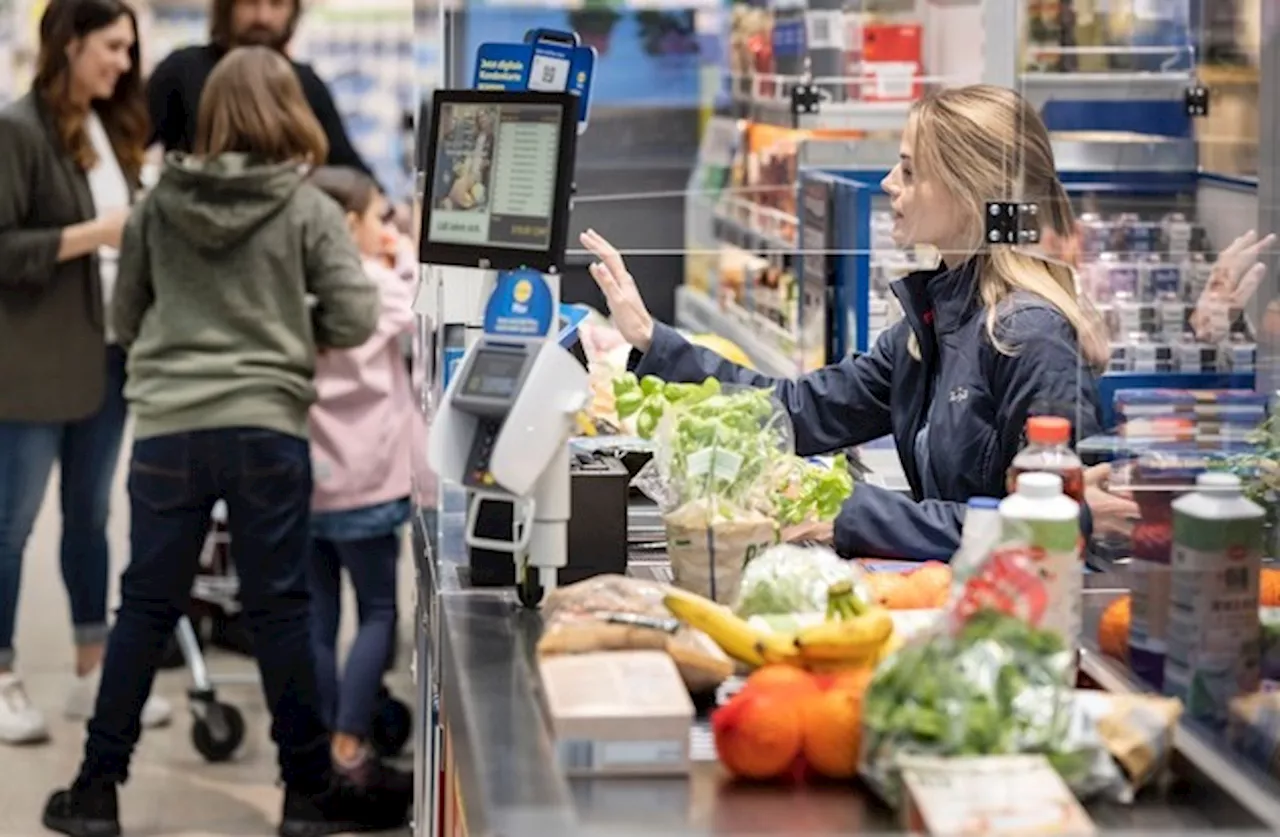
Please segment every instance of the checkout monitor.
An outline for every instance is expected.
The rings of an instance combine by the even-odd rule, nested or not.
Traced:
[[[428,143],[425,204],[422,216],[420,259],[422,263],[500,270],[533,269],[552,274],[563,269],[577,133],[578,101],[574,94],[457,90],[435,91]]]

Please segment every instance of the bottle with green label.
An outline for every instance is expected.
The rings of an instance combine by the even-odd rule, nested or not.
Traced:
[[[1260,579],[1265,511],[1242,495],[1240,478],[1230,473],[1203,473],[1196,478],[1196,491],[1173,502],[1173,549],[1171,566],[1170,605],[1164,675],[1164,693],[1181,699],[1188,715],[1215,727],[1226,723],[1231,699],[1258,690],[1260,682],[1261,628],[1259,616]]]
[[[1029,549],[1047,598],[1040,626],[1058,633],[1071,653],[1070,681],[1074,683],[1076,652],[1081,631],[1081,605],[1083,574],[1080,543],[1079,504],[1064,493],[1062,476],[1045,472],[1024,472],[1017,476],[1016,491],[1001,501],[1002,542],[1025,544]]]

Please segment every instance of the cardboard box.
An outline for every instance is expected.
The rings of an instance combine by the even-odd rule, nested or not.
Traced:
[[[687,775],[690,768],[690,736],[695,710],[675,663],[665,651],[617,651],[547,657],[539,661],[542,684],[554,736],[558,765],[570,777],[611,775],[630,776],[656,776]]]
[[[1075,837],[1089,837],[1098,833],[1095,826],[1060,776],[1043,755],[957,758],[904,757],[900,761],[904,795],[903,815],[906,829],[913,833],[948,836],[1021,837],[1028,835],[1071,835]]]

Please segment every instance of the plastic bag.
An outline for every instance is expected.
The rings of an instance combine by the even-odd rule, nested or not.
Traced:
[[[1079,796],[1125,787],[1123,779],[1091,720],[1077,709],[1073,685],[1067,678],[1073,658],[1056,633],[1036,627],[1044,608],[1043,587],[1025,551],[1006,549],[997,552],[949,605],[936,630],[919,635],[880,664],[865,695],[860,769],[868,782],[889,804],[901,804],[897,759],[902,755],[959,756],[1043,754]]]
[[[732,609],[743,618],[759,615],[826,612],[828,587],[839,581],[849,580],[859,588],[864,572],[853,563],[842,559],[826,547],[806,547],[782,544],[770,548],[746,566],[742,576],[740,590]],[[859,590],[860,598],[867,599],[866,590]]]
[[[735,600],[743,568],[777,540],[777,525],[771,514],[771,477],[794,447],[789,417],[767,389],[723,388],[703,382],[695,399],[673,401],[665,410],[654,435],[656,446],[654,458],[633,483],[657,503],[663,512],[675,584],[724,604]]]
[[[551,591],[542,607],[544,628],[536,649],[540,656],[616,650],[665,650],[675,661],[690,692],[697,694],[713,691],[734,672],[733,663],[710,639],[674,619],[662,601],[666,590],[662,585],[618,575],[602,575]]]

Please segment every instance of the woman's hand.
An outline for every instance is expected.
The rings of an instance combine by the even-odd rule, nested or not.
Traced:
[[[1275,242],[1275,234],[1270,234],[1260,239],[1255,231],[1249,230],[1221,252],[1214,266],[1208,282],[1197,303],[1190,319],[1190,325],[1198,340],[1209,343],[1218,342],[1225,338],[1235,314],[1246,306],[1265,276],[1266,267],[1259,259],[1260,253]]]
[[[1134,524],[1140,517],[1139,507],[1127,493],[1111,492],[1109,482],[1112,472],[1111,465],[1106,463],[1086,469],[1084,474],[1085,490],[1085,500],[1092,518],[1094,535],[1117,535],[1127,537],[1131,534]]]
[[[121,242],[124,228],[132,210],[128,208],[120,208],[106,213],[94,219],[98,226],[97,230],[99,237],[99,245],[119,249]]]
[[[815,543],[826,545],[832,545],[834,541],[834,530],[832,522],[811,522],[800,524],[784,529],[781,534],[782,541],[786,543],[799,544]]]
[[[649,350],[652,340],[654,324],[635,283],[619,253],[609,242],[590,228],[579,237],[582,245],[600,260],[590,266],[589,271],[604,295],[616,328],[631,346],[643,353]]]

